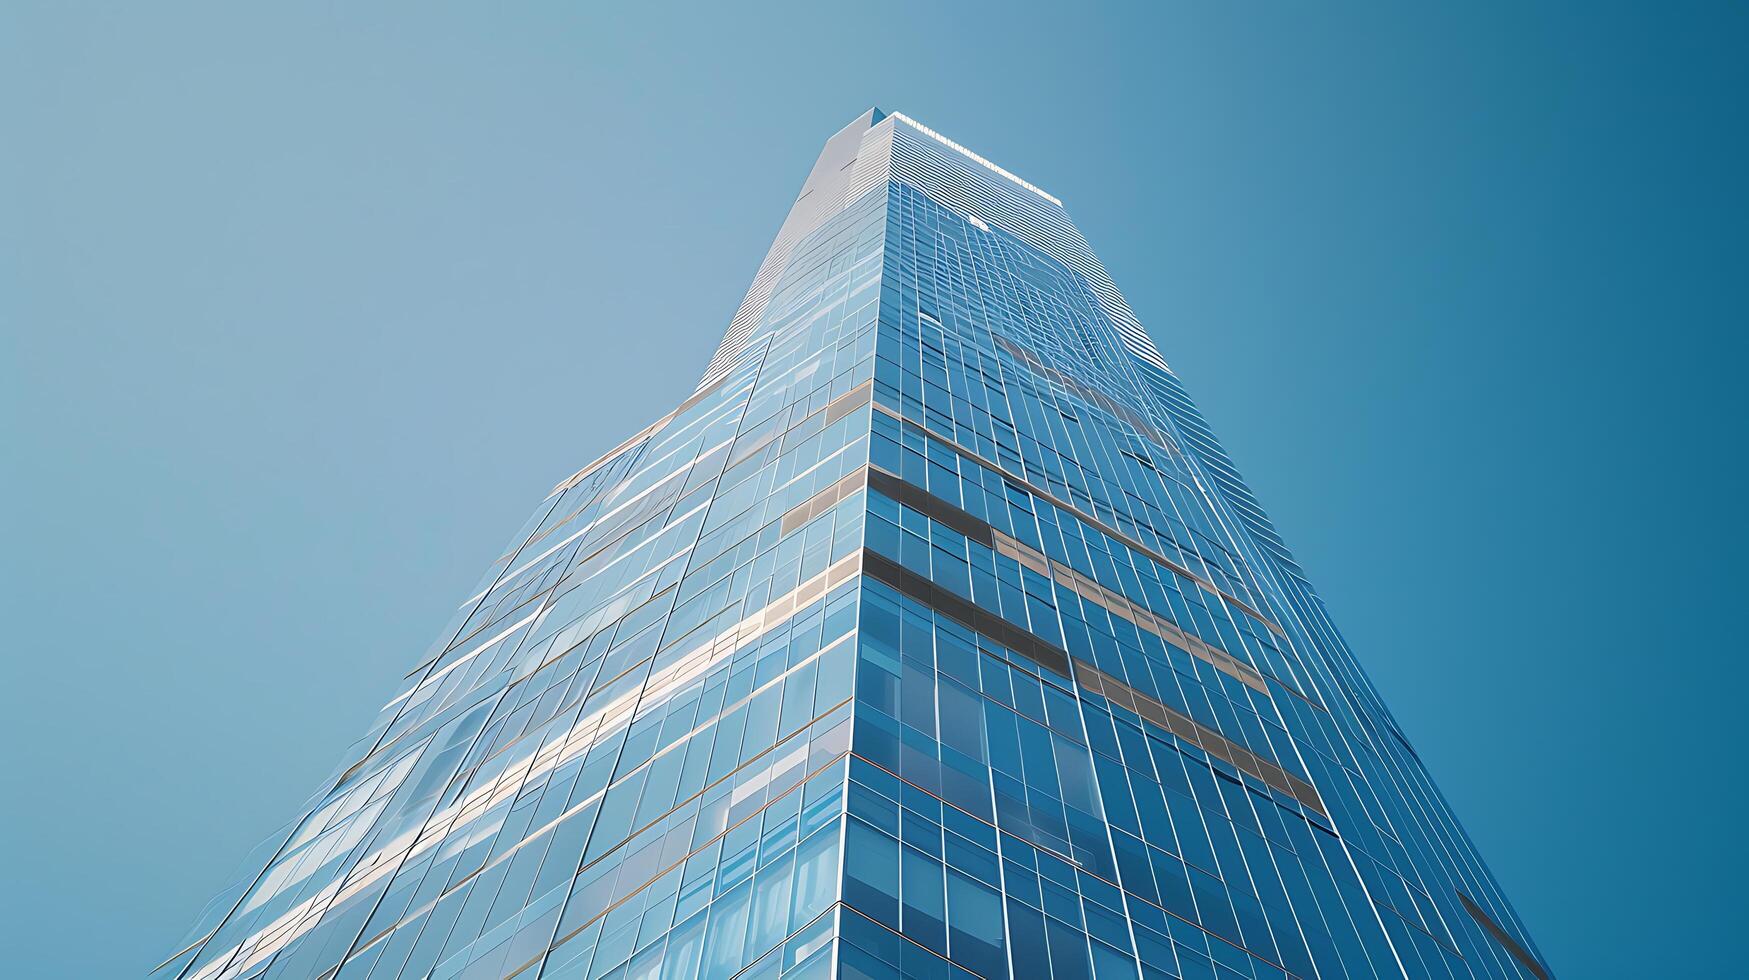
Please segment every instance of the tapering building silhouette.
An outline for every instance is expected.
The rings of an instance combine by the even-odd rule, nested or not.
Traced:
[[[555,487],[308,807],[263,846],[153,978],[647,980],[662,978],[1019,978],[1548,977],[1534,945],[1238,472],[1056,198],[905,116],[871,110],[829,139],[697,389],[675,409]]]

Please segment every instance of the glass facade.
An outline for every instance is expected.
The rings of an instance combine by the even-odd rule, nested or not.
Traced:
[[[559,485],[515,536],[376,721],[297,816],[259,849],[152,978],[374,979],[993,978],[1548,977],[1533,943],[1226,455],[1056,199],[902,115],[870,110],[829,140],[696,392],[666,416]]]

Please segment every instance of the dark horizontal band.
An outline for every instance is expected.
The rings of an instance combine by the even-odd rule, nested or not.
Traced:
[[[1041,639],[1026,629],[982,608],[875,552],[865,549],[863,553],[863,572],[1017,653],[1065,679],[1072,679],[1069,654],[1059,648]]]

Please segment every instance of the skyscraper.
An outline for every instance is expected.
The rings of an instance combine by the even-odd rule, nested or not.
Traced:
[[[1533,944],[1257,502],[1056,198],[905,116],[870,110],[829,139],[696,390],[672,411],[555,487],[305,809],[252,857],[153,980],[789,978],[1548,977]]]

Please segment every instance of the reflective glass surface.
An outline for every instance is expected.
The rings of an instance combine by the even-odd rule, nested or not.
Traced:
[[[553,489],[308,805],[245,862],[236,884],[216,898],[153,978],[455,978],[1002,977],[1030,978],[1547,977],[1535,947],[1225,453],[1055,198],[907,118],[871,110],[829,141],[697,390],[673,411]]]

